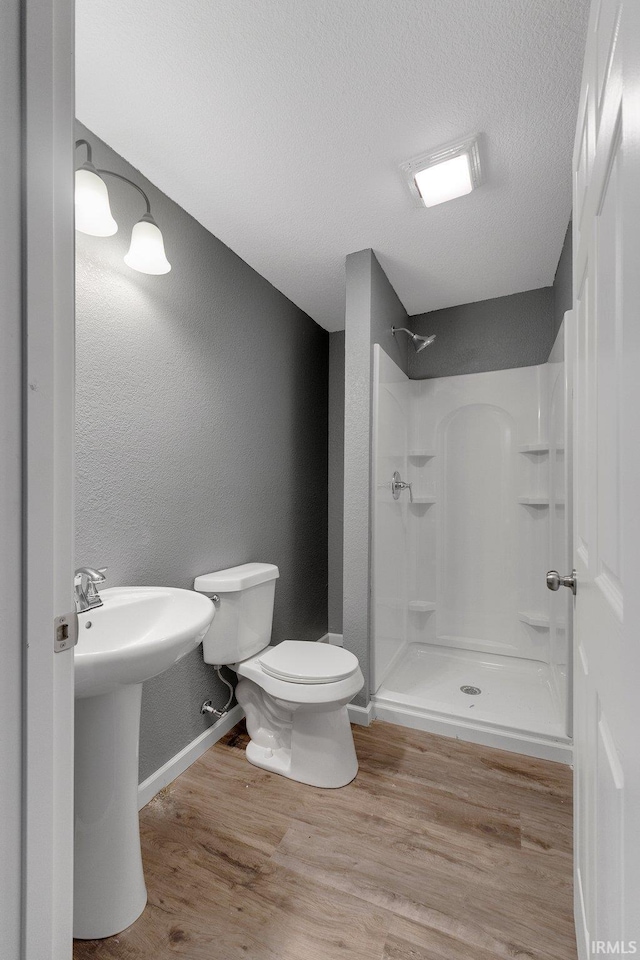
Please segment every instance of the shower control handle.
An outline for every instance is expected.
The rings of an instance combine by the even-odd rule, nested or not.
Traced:
[[[413,502],[412,487],[411,483],[401,480],[399,472],[395,471],[392,478],[391,485],[390,483],[393,499],[398,500],[402,490],[407,489],[409,490],[410,498],[410,502]]]
[[[569,588],[575,596],[576,595],[577,583],[577,578],[575,569],[574,569],[571,576],[561,577],[557,570],[551,570],[547,572],[546,579],[546,583],[549,590],[556,591],[562,586]]]

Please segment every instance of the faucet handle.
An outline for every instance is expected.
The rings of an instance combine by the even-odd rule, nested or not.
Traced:
[[[76,569],[74,578],[74,582],[78,582],[78,578],[86,577],[87,582],[100,583],[106,579],[105,573],[108,568],[95,569],[87,566]]]
[[[100,568],[94,571],[92,576],[88,578],[86,589],[86,594],[87,598],[98,598],[99,596],[97,585],[105,582],[106,578],[105,574],[107,567],[104,568]],[[95,575],[99,573],[99,577]]]

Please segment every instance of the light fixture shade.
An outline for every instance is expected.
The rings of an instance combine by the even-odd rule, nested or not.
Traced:
[[[429,166],[415,174],[415,182],[425,206],[430,207],[469,194],[473,189],[473,184],[468,154],[461,154],[457,156]]]
[[[171,269],[171,265],[166,257],[162,233],[150,214],[147,214],[133,227],[129,251],[124,258],[125,263],[133,269],[146,274],[159,275],[168,273]]]
[[[481,173],[478,137],[451,144],[436,151],[416,158],[402,165],[411,194],[420,205],[431,207],[470,193],[481,184]]]
[[[107,187],[104,181],[90,164],[86,164],[75,172],[75,228],[81,232],[89,235],[102,237],[111,236],[117,232],[118,226],[111,213]]]

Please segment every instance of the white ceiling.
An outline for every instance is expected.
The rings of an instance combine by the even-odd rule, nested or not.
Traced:
[[[329,331],[344,327],[344,258],[349,253],[372,246],[409,314],[550,285],[553,281],[571,206],[570,162],[589,0],[134,0],[77,0],[77,117]],[[415,206],[398,167],[402,161],[479,131],[486,183],[471,195],[428,210]]]

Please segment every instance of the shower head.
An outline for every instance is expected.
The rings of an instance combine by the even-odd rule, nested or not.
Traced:
[[[398,331],[402,331],[408,334],[412,341],[416,352],[419,352],[433,343],[436,338],[436,335],[432,335],[427,337],[423,337],[414,333],[406,328],[396,328],[395,326],[390,329],[394,337]]]
[[[413,340],[416,352],[420,352],[428,346],[433,343],[436,338],[436,335],[432,335],[428,337],[422,337],[418,335],[414,334],[413,336]]]

